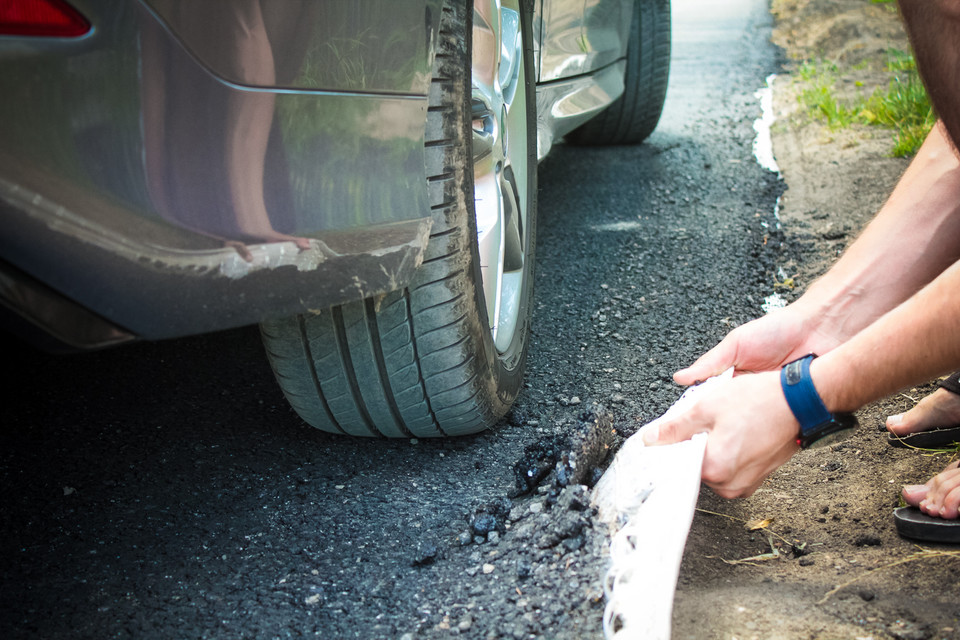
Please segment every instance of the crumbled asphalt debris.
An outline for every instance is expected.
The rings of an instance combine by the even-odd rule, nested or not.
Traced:
[[[465,535],[479,538],[478,544],[487,541],[490,532],[504,533],[506,522],[513,508],[513,503],[509,498],[501,497],[475,510],[469,519],[469,531],[459,536],[460,542],[464,544],[463,540]]]
[[[412,566],[424,566],[434,563],[438,556],[439,552],[437,545],[432,542],[426,541],[422,541],[417,544],[417,548],[412,562]]]
[[[590,507],[590,494],[586,486],[580,485],[571,485],[563,490],[558,498],[557,503],[563,510],[583,511]]]
[[[485,536],[492,531],[497,530],[498,526],[502,526],[502,522],[501,524],[494,515],[486,513],[480,513],[475,515],[470,524],[473,533],[477,536]]]
[[[614,443],[615,433],[612,416],[602,405],[593,404],[580,414],[577,424],[569,435],[570,439],[568,449],[560,454],[556,467],[556,483],[562,487],[575,484],[585,484],[592,479],[593,473],[606,459]]]
[[[542,439],[526,447],[522,456],[513,466],[516,485],[514,497],[534,492],[553,471],[553,485],[561,488],[570,485],[595,483],[603,473],[595,473],[606,459],[614,445],[616,437],[612,415],[600,404],[591,403],[579,416],[576,424],[566,433]]]
[[[560,452],[567,447],[568,439],[563,436],[554,436],[542,439],[526,447],[522,456],[514,465],[514,473],[516,484],[516,496],[528,494],[534,491],[553,469],[559,458]]]

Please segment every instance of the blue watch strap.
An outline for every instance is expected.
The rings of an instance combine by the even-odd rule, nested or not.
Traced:
[[[786,364],[781,370],[781,386],[787,402],[792,412],[800,424],[802,435],[806,435],[808,431],[819,425],[831,420],[835,417],[827,410],[814,385],[810,373],[810,364],[815,356],[811,354]]]

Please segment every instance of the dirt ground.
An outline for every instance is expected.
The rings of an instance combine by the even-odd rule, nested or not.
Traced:
[[[704,489],[686,549],[674,610],[674,638],[894,638],[901,639],[960,638],[960,556],[916,557],[921,548],[897,535],[892,518],[902,484],[923,483],[952,459],[950,455],[891,448],[877,429],[887,415],[904,411],[934,387],[926,385],[866,407],[857,414],[862,428],[852,438],[828,448],[803,451],[781,469],[750,499],[726,502]],[[779,207],[787,246],[781,267],[797,284],[785,297],[793,299],[832,263],[883,203],[908,161],[889,157],[890,130],[859,126],[835,132],[812,120],[795,98],[802,83],[795,73],[801,60],[820,59],[836,62],[842,72],[837,92],[863,91],[866,95],[889,81],[883,70],[887,48],[909,48],[893,6],[861,0],[774,0],[772,8],[777,21],[773,40],[786,52],[786,72],[774,81],[774,152],[788,187]],[[773,519],[768,528],[748,532],[743,521]],[[949,546],[923,545],[930,550],[952,551]]]

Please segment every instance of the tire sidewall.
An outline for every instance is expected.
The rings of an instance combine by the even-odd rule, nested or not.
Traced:
[[[536,125],[536,90],[532,35],[532,1],[520,0],[519,4],[524,53],[523,57],[527,113],[527,174],[526,231],[524,235],[524,270],[517,327],[512,342],[505,352],[500,353],[495,345],[483,293],[474,201],[472,167],[464,172],[468,193],[466,198],[471,239],[471,270],[475,303],[478,312],[480,336],[476,342],[482,346],[484,367],[490,376],[490,381],[501,406],[494,408],[496,414],[501,415],[507,411],[519,392],[527,358],[532,317],[536,231],[537,188]],[[472,3],[470,4],[467,34],[472,34]],[[472,142],[467,142],[471,147],[466,157],[472,158]],[[472,141],[472,131],[466,140]],[[469,52],[473,43],[467,43]]]

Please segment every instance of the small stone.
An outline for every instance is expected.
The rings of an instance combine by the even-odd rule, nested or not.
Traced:
[[[574,397],[570,398],[569,403],[571,405],[578,405],[582,402],[579,396],[572,396]]]
[[[466,569],[465,572],[468,576],[472,577],[476,575],[478,571],[479,568],[475,566],[471,566]]]
[[[562,541],[562,546],[568,551],[575,551],[580,549],[583,545],[583,536],[575,536],[577,537],[567,538]]]
[[[815,564],[814,559],[807,556],[803,556],[798,561],[800,566],[810,566]]]
[[[68,486],[64,486],[63,489],[63,496],[67,496],[71,495],[76,492],[76,489],[72,487]]]
[[[458,629],[463,632],[470,630],[472,626],[472,617],[468,615],[463,617],[458,625]]]
[[[314,594],[307,597],[304,602],[309,605],[314,605],[320,602],[321,596],[318,594]]]
[[[485,536],[490,532],[497,529],[497,519],[493,515],[482,513],[475,517],[471,523],[471,527],[474,534],[480,536]]]
[[[864,534],[857,537],[854,542],[855,546],[861,547],[866,546],[881,546],[881,540],[878,536],[870,534]]]
[[[490,544],[495,545],[499,544],[500,540],[500,534],[496,531],[492,531],[487,534],[487,540]]]
[[[534,514],[537,514],[543,511],[543,504],[540,502],[532,502],[529,507],[529,511]]]
[[[457,539],[458,543],[462,546],[469,545],[473,540],[472,534],[468,531],[460,533]]]
[[[517,561],[516,569],[517,577],[520,579],[526,579],[531,575],[532,571],[532,566],[530,562],[523,559]]]
[[[931,632],[926,626],[920,625],[911,621],[899,620],[888,626],[887,630],[890,635],[897,640],[927,640],[931,637]]]
[[[423,566],[431,564],[436,560],[438,554],[438,550],[435,544],[429,542],[419,543],[412,563],[415,566]]]
[[[492,573],[495,569],[495,567],[493,564],[485,563],[482,567],[482,571],[484,574],[488,574]]]
[[[875,599],[875,594],[872,592],[864,589],[859,591],[858,594],[863,601],[869,602]]]
[[[472,539],[474,543],[479,545],[484,543],[487,539],[483,536],[477,535]]]
[[[564,510],[582,511],[589,507],[590,501],[590,496],[587,487],[583,485],[569,485],[562,490],[557,504]]]

